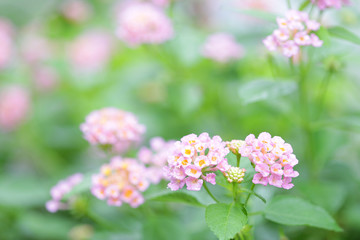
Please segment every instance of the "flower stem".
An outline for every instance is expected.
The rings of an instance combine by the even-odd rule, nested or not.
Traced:
[[[211,198],[217,203],[219,203],[219,202],[210,191],[207,186],[205,180],[203,184],[203,185],[205,189]]]
[[[236,155],[237,159],[237,167],[241,166],[240,165],[241,154],[238,154]]]
[[[332,70],[328,70],[322,82],[322,84],[319,93],[318,99],[319,107],[317,113],[318,114],[317,118],[320,118],[323,111],[325,98],[326,94],[328,89],[329,83],[333,74],[333,72]]]
[[[252,193],[249,193],[245,201],[244,206],[246,206],[249,200]],[[251,187],[251,191],[253,191],[255,187],[255,186],[254,182]]]
[[[290,0],[287,0],[287,5],[290,10],[291,8],[291,4]]]
[[[235,182],[231,183],[233,184],[233,201],[236,202],[237,194],[237,183]]]

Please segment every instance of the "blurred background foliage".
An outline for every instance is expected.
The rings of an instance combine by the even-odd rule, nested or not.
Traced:
[[[359,152],[360,136],[360,80],[358,72],[360,61],[360,46],[330,37],[321,49],[310,49],[313,60],[306,89],[308,100],[309,117],[304,127],[302,111],[298,99],[298,73],[291,70],[286,58],[278,55],[269,56],[261,42],[274,28],[275,22],[264,20],[270,15],[257,10],[227,7],[226,1],[203,1],[199,0],[175,1],[167,11],[172,18],[176,33],[174,39],[162,45],[130,48],[114,37],[114,49],[110,60],[100,71],[86,73],[77,71],[67,59],[66,47],[80,34],[90,29],[101,29],[113,34],[115,30],[114,0],[88,0],[92,10],[91,18],[81,23],[74,23],[65,19],[60,10],[64,1],[50,0],[0,0],[0,16],[9,20],[15,27],[15,45],[20,46],[30,25],[36,25],[36,33],[52,42],[56,52],[43,64],[56,70],[58,80],[55,89],[43,92],[35,88],[29,65],[16,55],[11,65],[0,71],[0,88],[15,83],[26,87],[31,93],[31,104],[27,119],[13,131],[2,131],[0,137],[0,239],[195,239],[216,239],[207,228],[204,219],[204,209],[183,205],[148,202],[138,209],[108,207],[105,202],[95,199],[89,192],[81,193],[74,204],[73,210],[52,214],[45,211],[44,204],[50,197],[48,189],[59,180],[75,172],[93,173],[109,158],[90,146],[82,137],[79,127],[89,112],[109,105],[134,113],[147,128],[145,142],[156,135],[168,139],[178,139],[186,134],[207,132],[211,135],[220,135],[224,140],[243,139],[250,133],[259,134],[263,130],[282,137],[293,146],[295,153],[300,161],[297,170],[302,174],[294,181],[295,187],[285,193],[301,196],[326,209],[340,224],[345,232],[335,233],[313,228],[285,227],[271,223],[259,216],[253,218],[255,239],[357,239],[360,234]],[[218,31],[232,33],[246,50],[245,58],[228,64],[220,64],[201,57],[201,47],[208,35]],[[354,0],[352,7],[326,12],[324,22],[329,25],[340,25],[360,34],[359,5]],[[328,68],[335,68],[322,104],[318,97],[324,90],[323,81]],[[285,190],[257,187],[258,191],[268,199]],[[255,211],[263,209],[265,204],[254,198],[251,206]],[[205,204],[212,200],[203,192],[193,194]],[[166,188],[166,183],[150,188],[149,194]],[[222,190],[212,188],[219,197]],[[286,7],[278,2],[278,11]],[[301,2],[293,0],[295,5]]]

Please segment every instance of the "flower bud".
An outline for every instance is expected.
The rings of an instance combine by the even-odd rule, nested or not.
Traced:
[[[244,177],[246,169],[242,168],[242,169],[238,167],[231,167],[228,171],[224,173],[225,178],[226,177],[228,182],[231,183],[233,182],[240,183],[244,180]]]
[[[227,142],[227,146],[231,152],[232,152],[236,155],[240,154],[239,153],[239,149],[243,146],[245,142],[241,140],[232,140],[229,142]]]

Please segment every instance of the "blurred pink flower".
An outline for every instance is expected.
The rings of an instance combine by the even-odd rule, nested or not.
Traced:
[[[48,211],[53,213],[58,211],[59,210],[64,209],[68,209],[68,203],[61,202],[62,198],[68,193],[77,185],[81,183],[83,179],[83,175],[80,173],[76,173],[63,180],[59,181],[55,186],[51,188],[50,193],[52,199],[47,202],[46,203],[46,208]]]
[[[225,33],[218,33],[210,36],[208,38],[205,43],[203,47],[202,54],[207,58],[209,58],[221,63],[224,63],[241,58],[244,54],[244,50],[242,46],[237,43],[233,36],[230,35]]]
[[[168,2],[172,0],[150,0],[153,4],[158,6],[161,7],[165,7],[169,4],[170,3]]]
[[[68,49],[68,53],[70,61],[74,68],[82,70],[86,70],[95,71],[103,67],[108,61],[111,55],[113,48],[113,42],[111,36],[107,33],[102,31],[94,30],[85,33],[77,37],[70,45]]]
[[[112,150],[116,152],[123,152],[129,149],[131,146],[140,142],[145,131],[145,126],[138,123],[137,118],[131,113],[126,112],[118,109],[108,107],[110,108],[103,108],[103,109],[91,112],[86,118],[85,123],[81,124],[80,128],[84,135],[84,137],[89,143],[93,145],[108,146],[112,147]]]
[[[28,92],[23,87],[15,85],[11,85],[13,86],[8,86],[0,90],[0,128],[6,131],[10,131],[17,127],[26,117],[29,109],[30,104],[30,100]]]
[[[107,199],[107,203],[112,206],[121,206],[123,202],[130,204],[130,206],[136,208],[144,202],[144,199],[141,193],[147,189],[149,185],[148,179],[146,177],[146,168],[141,164],[137,163],[135,159],[129,159],[127,158],[123,159],[119,157],[115,157],[111,159],[110,163],[102,166],[100,174],[93,175],[92,186],[91,191],[93,195],[102,200]]]
[[[219,136],[209,137],[208,133],[203,133],[198,136],[194,134],[192,134],[185,136],[179,141],[175,142],[171,152],[168,158],[168,166],[164,167],[165,174],[170,180],[168,186],[173,192],[181,188],[186,184],[188,190],[194,191],[198,191],[202,188],[203,180],[215,185],[215,176],[214,172],[218,170],[222,172],[227,171],[230,167],[225,157],[230,152],[226,145]]]
[[[163,10],[149,3],[136,2],[131,4],[131,3],[121,7],[117,15],[118,26],[116,32],[117,36],[125,42],[130,46],[134,46],[142,44],[159,44],[165,42],[173,37],[173,28],[172,24],[170,20],[165,14]]]
[[[87,1],[79,0],[68,0],[64,2],[62,6],[61,11],[64,17],[69,20],[74,22],[79,23],[83,22],[89,19],[92,13],[92,9],[88,2]]]
[[[167,179],[163,172],[163,168],[167,163],[167,158],[169,154],[174,143],[174,141],[170,141],[166,142],[165,140],[160,137],[155,137],[150,140],[150,148],[144,147],[141,148],[138,153],[138,159],[145,165],[147,170],[146,173],[148,178],[150,182],[155,184],[159,183],[163,179]]]
[[[317,5],[321,10],[325,10],[324,9],[333,7],[336,8],[340,8],[344,5],[346,5],[350,4],[350,0],[312,0],[312,3]]]
[[[257,139],[251,133],[245,140],[245,144],[240,148],[239,152],[243,157],[248,157],[255,166],[255,171],[259,173],[254,175],[253,182],[255,184],[261,184],[265,186],[269,184],[280,188],[289,189],[294,186],[291,182],[292,178],[296,177],[300,174],[292,168],[299,163],[298,161],[293,153],[293,150],[290,144],[286,143],[282,138],[277,136],[273,137],[267,132],[262,132]]]
[[[46,92],[50,91],[54,89],[58,83],[58,75],[56,71],[50,67],[48,67],[43,65],[36,68],[35,69],[33,75],[33,80],[37,89],[42,92]]]
[[[310,20],[308,15],[306,12],[302,12],[295,10],[289,10],[286,14],[286,18],[277,18],[278,29],[274,30],[273,34],[266,37],[263,41],[264,44],[269,51],[275,51],[279,48],[281,50],[283,55],[290,58],[290,57],[295,58],[300,56],[301,48],[303,46],[308,46],[321,47],[323,43],[314,32],[319,30],[321,24],[313,20]]]

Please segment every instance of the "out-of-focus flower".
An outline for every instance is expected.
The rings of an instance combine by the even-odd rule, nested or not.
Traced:
[[[168,2],[172,0],[150,0],[153,4],[158,6],[161,7],[165,7],[169,4],[170,3]]]
[[[186,184],[188,190],[199,191],[203,184],[203,180],[215,185],[215,174],[211,174],[219,169],[222,172],[226,172],[230,167],[226,158],[225,158],[229,151],[226,145],[219,136],[209,137],[208,133],[203,133],[198,136],[194,134],[184,136],[181,140],[176,142],[172,151],[168,158],[168,166],[164,167],[165,174],[170,180],[168,187],[173,191],[180,189]]]
[[[57,72],[53,69],[49,67],[45,66],[40,66],[35,69],[33,75],[33,79],[36,87],[39,91],[43,92],[47,92],[53,90],[56,86],[58,82],[58,76]]]
[[[313,20],[310,20],[307,13],[294,10],[289,10],[286,15],[286,18],[277,18],[278,28],[269,36],[263,40],[264,45],[266,46],[269,51],[275,51],[279,48],[281,50],[283,55],[287,57],[293,57],[299,55],[301,46],[307,46],[311,45],[315,47],[321,47],[323,43],[314,32],[318,31],[320,27],[320,23]]]
[[[319,10],[323,10],[327,8],[332,8],[332,7],[336,8],[340,8],[344,5],[346,5],[350,4],[350,0],[311,0],[313,4],[315,4],[321,9]]]
[[[224,63],[241,58],[244,54],[244,50],[242,46],[237,43],[233,36],[230,35],[225,33],[218,33],[210,36],[208,38],[205,43],[203,47],[202,53],[204,57],[209,58],[221,63]]]
[[[238,167],[231,167],[228,171],[224,172],[224,176],[226,177],[228,182],[233,183],[231,182],[241,183],[244,179],[245,173],[246,171],[243,167],[242,169]]]
[[[80,128],[84,135],[84,137],[90,144],[95,145],[99,145],[104,147],[111,146],[113,151],[121,153],[129,149],[131,146],[140,142],[145,131],[145,126],[138,123],[137,118],[131,113],[127,112],[114,108],[103,108],[103,109],[91,112],[86,118],[85,123],[81,124]]]
[[[77,185],[82,182],[84,176],[80,173],[76,173],[63,180],[59,181],[50,191],[50,195],[53,198],[46,203],[46,208],[48,211],[53,213],[58,211],[59,210],[68,209],[68,206],[69,207],[67,203],[61,202],[62,198],[68,193]]]
[[[291,183],[292,179],[300,174],[292,168],[299,163],[294,153],[291,145],[285,142],[282,138],[277,136],[273,137],[267,132],[262,132],[257,139],[251,134],[245,138],[245,144],[241,148],[239,152],[243,157],[248,157],[255,166],[255,171],[259,173],[254,174],[253,183],[257,184],[261,184],[265,186],[269,184],[280,188],[289,189],[295,186]]]
[[[93,175],[92,186],[91,191],[93,195],[102,200],[106,199],[108,204],[114,206],[121,206],[123,202],[130,204],[130,206],[136,208],[144,202],[144,199],[141,193],[147,189],[149,185],[149,182],[146,176],[146,168],[141,164],[137,163],[135,159],[123,159],[119,157],[115,157],[111,159],[110,163],[102,166],[100,174]]]
[[[138,153],[138,158],[146,167],[146,174],[150,182],[154,184],[158,184],[162,179],[167,179],[162,168],[166,165],[168,156],[171,151],[171,147],[174,145],[174,141],[170,141],[166,142],[160,137],[155,137],[150,140],[150,148],[142,147]]]
[[[108,33],[97,30],[93,30],[85,33],[77,37],[71,44],[68,49],[68,53],[70,61],[74,68],[82,70],[87,70],[94,71],[98,70],[104,66],[108,61],[111,55],[113,47],[113,42],[111,37]]]
[[[36,64],[43,61],[48,60],[52,53],[52,47],[50,43],[47,39],[42,37],[38,35],[34,35],[26,36],[23,38],[21,46],[20,46],[23,57],[28,63],[32,64]]]
[[[136,2],[122,7],[119,11],[117,16],[118,26],[116,32],[117,36],[125,42],[130,46],[134,46],[142,44],[160,44],[172,38],[173,36],[173,28],[172,24],[170,20],[165,14],[163,10],[149,3]]]
[[[61,11],[64,17],[69,20],[74,22],[79,23],[83,22],[89,19],[92,13],[92,9],[90,5],[86,1],[80,0],[67,0],[62,6]]]
[[[17,127],[26,117],[29,109],[30,104],[30,100],[28,92],[22,87],[15,85],[7,86],[0,90],[0,128],[6,131],[10,131]]]
[[[0,18],[0,69],[6,67],[9,63],[11,59],[13,52],[13,28],[12,26],[7,20]]]

